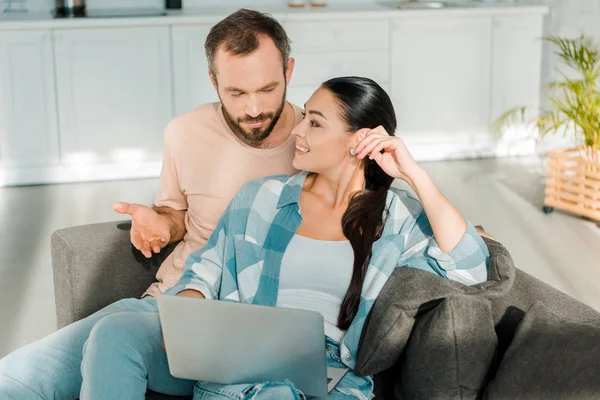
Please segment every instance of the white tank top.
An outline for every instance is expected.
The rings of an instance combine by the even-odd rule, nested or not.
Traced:
[[[277,307],[281,307],[315,311],[323,315],[325,323],[325,334],[336,342],[340,341],[344,333],[336,326],[342,302],[347,292],[352,277],[354,254],[350,241],[325,241],[294,235],[289,244],[283,256],[280,273]]]

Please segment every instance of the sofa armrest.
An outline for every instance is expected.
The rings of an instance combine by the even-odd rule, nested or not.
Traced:
[[[51,250],[58,329],[85,317],[110,304],[123,298],[140,297],[150,284],[154,282],[157,269],[169,253],[174,249],[175,245],[170,245],[148,260],[131,245],[129,232],[131,227],[130,221],[119,221],[74,227],[58,230],[51,235]]]

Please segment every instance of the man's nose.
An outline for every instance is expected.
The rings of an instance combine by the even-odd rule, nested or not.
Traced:
[[[255,118],[259,116],[262,112],[262,106],[261,104],[255,96],[250,96],[249,102],[246,107],[245,113],[249,116],[253,118]]]

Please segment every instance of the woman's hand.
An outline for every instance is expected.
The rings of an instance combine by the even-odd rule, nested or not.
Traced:
[[[390,136],[386,130],[381,126],[367,132],[364,138],[358,144],[354,150],[357,154],[357,158],[363,160],[366,156],[375,161],[390,177],[402,179],[414,187],[414,180],[421,170],[420,166],[416,162],[410,153],[402,139],[394,136]]]

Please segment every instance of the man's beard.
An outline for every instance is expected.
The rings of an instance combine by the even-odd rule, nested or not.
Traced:
[[[221,101],[224,117],[236,135],[242,139],[246,143],[257,148],[272,132],[272,131],[279,120],[284,109],[286,101],[286,90],[284,90],[284,94],[280,105],[274,113],[262,113],[256,117],[251,117],[247,115],[242,118],[234,118],[228,111],[222,101]],[[249,123],[262,121],[266,121],[270,119],[269,123],[259,128],[244,129],[240,123]]]

